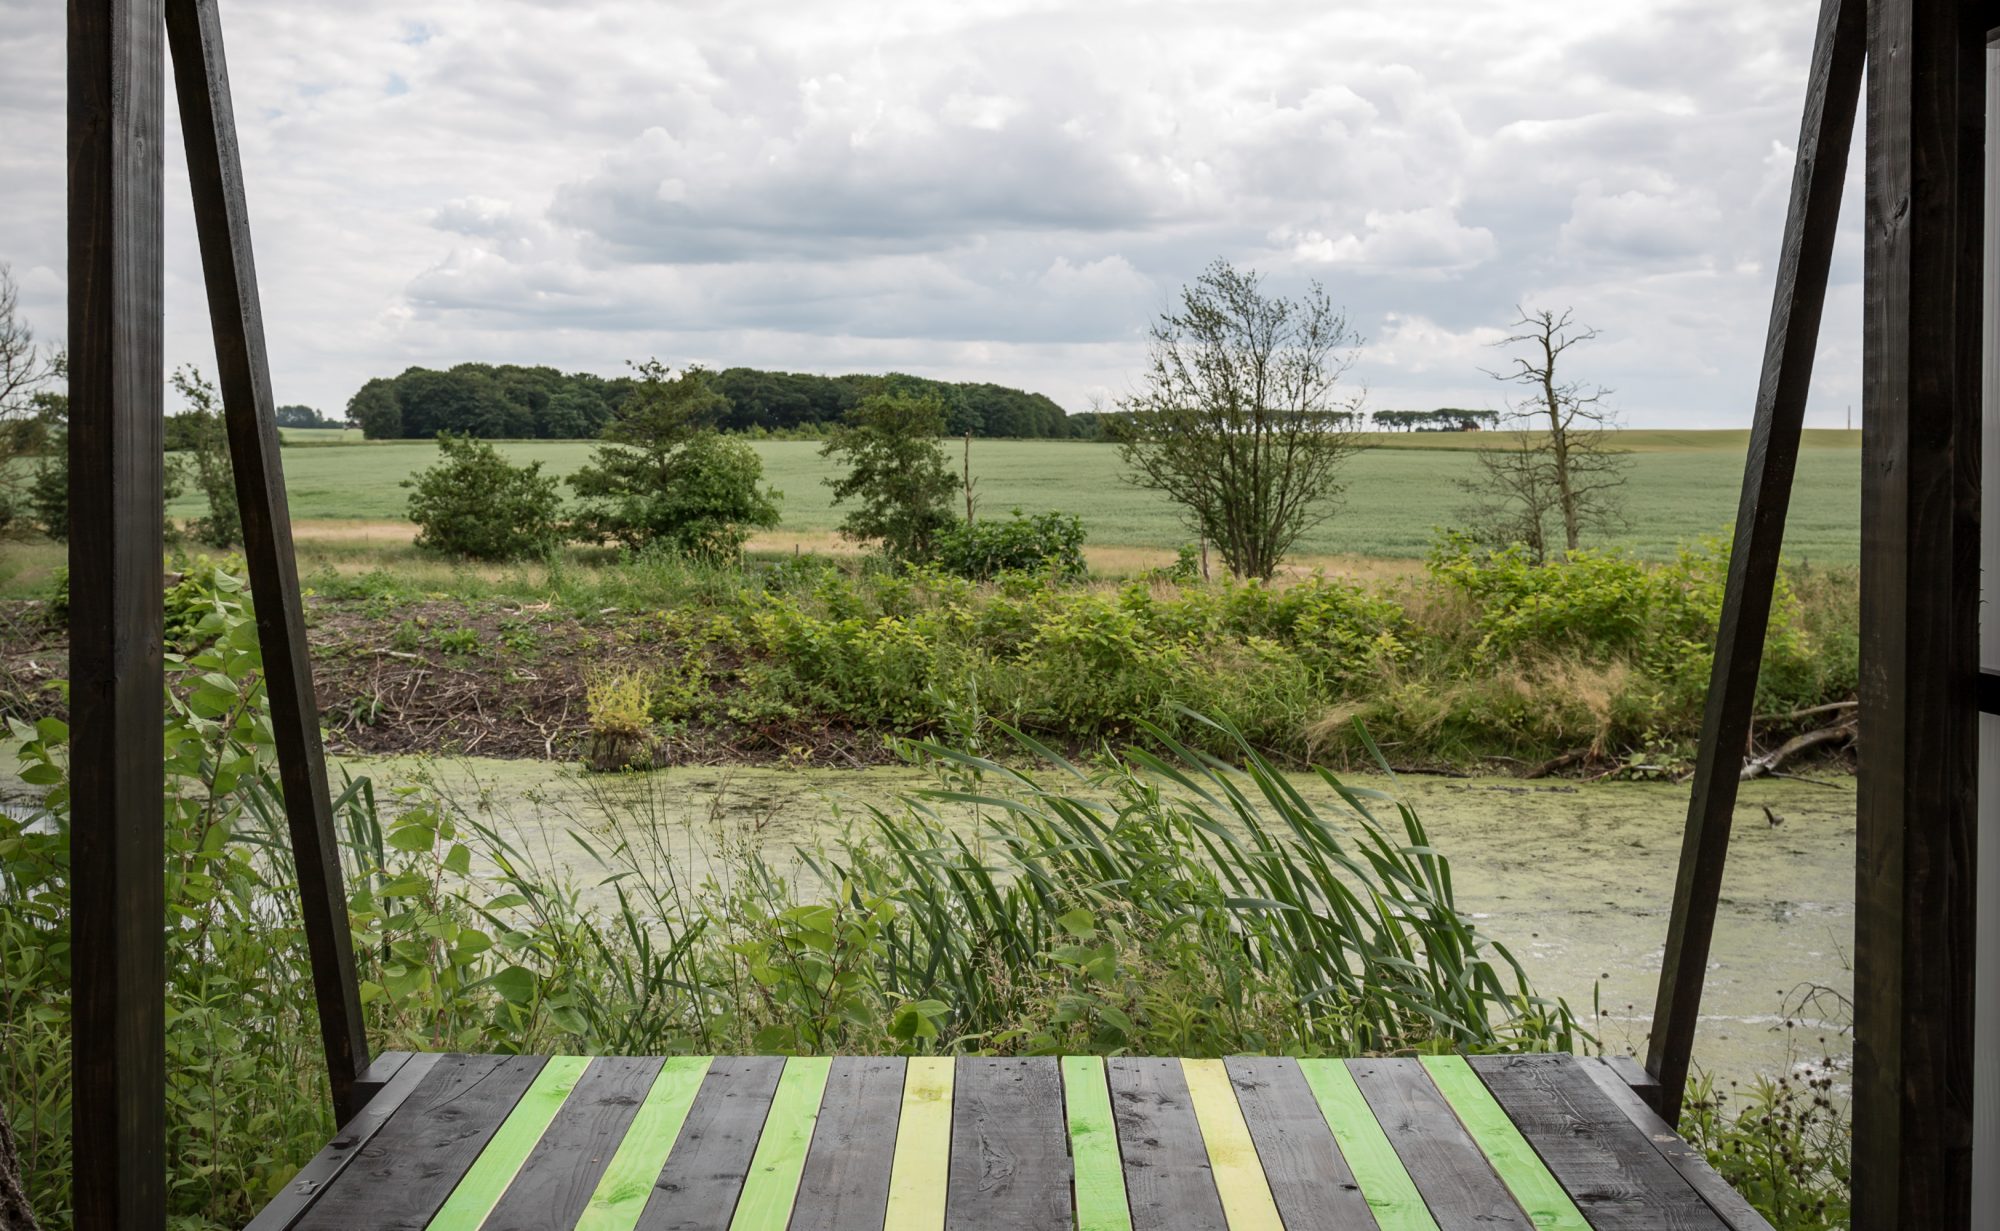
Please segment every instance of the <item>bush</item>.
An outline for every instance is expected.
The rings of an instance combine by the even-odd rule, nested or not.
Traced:
[[[864,399],[847,413],[820,451],[822,457],[841,460],[848,469],[840,478],[826,480],[836,505],[855,502],[841,523],[841,534],[854,541],[874,541],[891,560],[921,563],[931,560],[939,537],[956,522],[949,503],[958,483],[948,470],[944,453],[936,441],[945,429],[945,407],[933,394],[881,393]]]
[[[476,438],[439,433],[440,462],[402,484],[413,489],[408,506],[410,520],[420,528],[415,546],[436,553],[486,560],[509,560],[545,554],[559,542],[560,499],[555,480],[541,476],[541,461],[518,467],[506,461],[492,444]]]
[[[1079,516],[1052,511],[1027,518],[1016,508],[1007,521],[955,522],[936,536],[935,563],[947,573],[975,580],[988,580],[1003,572],[1045,572],[1060,580],[1079,580],[1088,573],[1082,550],[1085,532]]]

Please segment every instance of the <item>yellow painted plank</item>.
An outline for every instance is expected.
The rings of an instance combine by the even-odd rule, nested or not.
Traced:
[[[1184,1059],[1181,1065],[1211,1166],[1212,1174],[1230,1231],[1284,1231],[1284,1227],[1223,1060]]]
[[[902,1231],[936,1231],[944,1226],[948,1188],[952,1125],[952,1100],[954,1061],[951,1057],[912,1057],[908,1062],[892,1170],[885,1226]]]

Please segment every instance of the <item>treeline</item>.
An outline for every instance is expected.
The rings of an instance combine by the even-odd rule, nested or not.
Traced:
[[[1489,430],[1498,427],[1499,415],[1496,411],[1452,408],[1442,408],[1428,411],[1402,410],[1373,411],[1371,418],[1376,429],[1392,431],[1446,431],[1455,432]]]
[[[638,383],[631,377],[608,378],[585,372],[563,373],[552,367],[464,363],[443,371],[413,366],[397,377],[370,380],[348,401],[347,416],[371,439],[430,439],[441,431],[486,438],[596,438]],[[1071,416],[1045,395],[984,382],[942,382],[904,374],[824,376],[737,367],[707,374],[710,387],[727,402],[718,412],[714,425],[728,432],[813,433],[833,425],[864,398],[884,392],[935,396],[946,406],[947,430],[954,435],[1026,438],[1094,438],[1095,416]]]

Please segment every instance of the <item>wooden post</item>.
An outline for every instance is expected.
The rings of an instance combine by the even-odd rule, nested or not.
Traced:
[[[1756,691],[1821,318],[1862,77],[1866,39],[1866,0],[1823,0],[1811,68],[1727,581],[1649,1046],[1647,1071],[1655,1078],[1661,1117],[1675,1124],[1685,1089],[1744,752],[1750,737]]]
[[[165,1225],[163,666],[162,655],[163,291],[163,73],[161,0],[71,0],[68,6],[68,153],[71,813],[74,1215],[78,1231],[155,1231]]]
[[[1958,0],[1871,0],[1869,19],[1861,592],[1860,759],[1856,904],[1853,1225],[1856,1231],[1970,1227],[1973,1047],[1977,631],[1984,108],[1983,54],[1989,5]]]
[[[298,582],[241,167],[216,0],[166,0],[166,17],[226,421],[285,805],[299,884],[321,1030],[336,1117],[344,1124],[357,1109],[355,1082],[369,1061]]]

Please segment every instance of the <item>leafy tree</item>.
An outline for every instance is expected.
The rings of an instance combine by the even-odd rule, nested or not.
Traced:
[[[1152,325],[1146,388],[1121,403],[1121,414],[1109,423],[1135,484],[1160,492],[1180,507],[1187,528],[1214,542],[1227,565],[1240,577],[1269,578],[1300,535],[1332,514],[1343,487],[1339,475],[1359,445],[1353,431],[1359,400],[1340,397],[1339,382],[1351,366],[1361,341],[1316,281],[1298,301],[1264,294],[1258,276],[1217,259],[1182,293],[1180,302]]]
[[[843,536],[856,541],[877,541],[889,558],[917,563],[932,558],[938,535],[956,521],[951,504],[959,485],[938,442],[945,426],[945,408],[935,394],[882,393],[861,400],[822,447],[820,456],[845,462],[846,474],[826,480],[836,505],[855,501],[840,525]]]
[[[509,463],[490,442],[441,432],[438,438],[440,461],[402,485],[413,489],[408,505],[408,516],[420,529],[415,546],[444,554],[486,560],[509,560],[545,554],[560,542],[560,498],[555,479],[541,475],[542,462],[519,466]]]
[[[349,400],[346,410],[348,419],[359,425],[367,439],[397,439],[403,436],[402,414],[394,381],[377,377],[369,381]]]
[[[309,429],[323,429],[339,427],[337,423],[325,417],[315,408],[300,403],[275,407],[275,423],[282,428]]]
[[[1478,499],[1465,513],[1485,541],[1498,545],[1520,542],[1539,564],[1557,541],[1576,552],[1586,530],[1616,528],[1622,521],[1622,491],[1629,452],[1615,445],[1611,432],[1619,426],[1616,412],[1604,401],[1612,391],[1565,378],[1557,369],[1567,350],[1598,337],[1596,330],[1575,323],[1571,309],[1558,314],[1548,310],[1523,311],[1513,326],[1518,331],[1496,345],[1522,348],[1528,353],[1511,357],[1509,368],[1487,373],[1497,380],[1527,387],[1530,392],[1512,403],[1503,421],[1510,434],[1478,452],[1481,475],[1461,485]]]
[[[193,365],[185,365],[174,372],[170,382],[183,403],[182,411],[168,420],[170,426],[177,426],[184,440],[195,484],[205,499],[207,513],[193,522],[192,531],[199,542],[216,547],[225,547],[241,542],[242,530],[224,420],[216,390]]]
[[[574,525],[582,538],[640,548],[659,543],[693,557],[719,559],[735,555],[753,528],[777,525],[779,492],[761,488],[762,464],[756,452],[742,442],[722,439],[712,424],[725,403],[700,367],[690,367],[677,376],[654,359],[634,366],[638,380],[607,426],[592,461],[569,480],[582,503]]]

